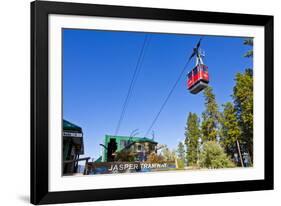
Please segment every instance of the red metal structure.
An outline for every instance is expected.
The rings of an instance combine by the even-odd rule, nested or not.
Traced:
[[[204,64],[202,59],[205,55],[203,51],[199,48],[202,39],[200,39],[196,46],[193,50],[193,52],[190,57],[189,60],[190,61],[196,54],[196,60],[195,67],[188,73],[187,78],[187,87],[189,91],[193,94],[197,94],[198,93],[208,86],[209,80],[209,78],[208,67]]]
[[[187,86],[189,91],[193,94],[195,94],[201,91],[208,86],[209,80],[208,68],[207,66],[203,64],[198,64],[200,65],[195,66],[195,68],[191,70],[188,74]]]

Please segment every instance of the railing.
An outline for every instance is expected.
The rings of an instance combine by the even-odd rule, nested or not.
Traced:
[[[69,164],[81,161],[86,161],[85,164],[83,175],[84,173],[84,175],[87,174],[87,165],[90,158],[91,157],[84,157],[86,158],[81,158],[73,160],[66,160],[63,162],[64,166],[67,164]],[[74,167],[74,163],[73,166]],[[74,168],[73,169],[74,172]]]

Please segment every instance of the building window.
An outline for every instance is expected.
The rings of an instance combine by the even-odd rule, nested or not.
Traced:
[[[142,145],[138,145],[137,148],[138,151],[142,151]]]
[[[125,140],[121,140],[120,143],[121,149],[125,148],[127,146],[128,142]]]

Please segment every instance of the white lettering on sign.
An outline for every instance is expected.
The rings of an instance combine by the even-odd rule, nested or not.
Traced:
[[[123,164],[114,164],[110,165],[109,171],[118,171],[129,170],[146,169],[153,169],[162,168],[166,168],[168,167],[167,163],[142,163],[138,164],[134,163],[125,163]]]
[[[82,133],[66,132],[63,132],[63,136],[72,137],[82,137]]]

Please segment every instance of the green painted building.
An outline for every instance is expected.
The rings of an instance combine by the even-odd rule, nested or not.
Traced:
[[[128,155],[130,155],[130,159],[132,159],[135,161],[146,161],[147,157],[150,153],[155,151],[158,143],[152,139],[145,137],[139,137],[121,136],[105,135],[104,141],[103,148],[102,162],[109,162],[118,161],[117,156],[117,154],[123,152]]]
[[[84,154],[84,153],[83,132],[81,127],[78,126],[73,123],[69,122],[70,121],[63,120],[63,174],[70,174],[77,173],[78,171],[78,162],[81,161],[88,161],[89,157],[84,158],[80,158],[79,156]]]

